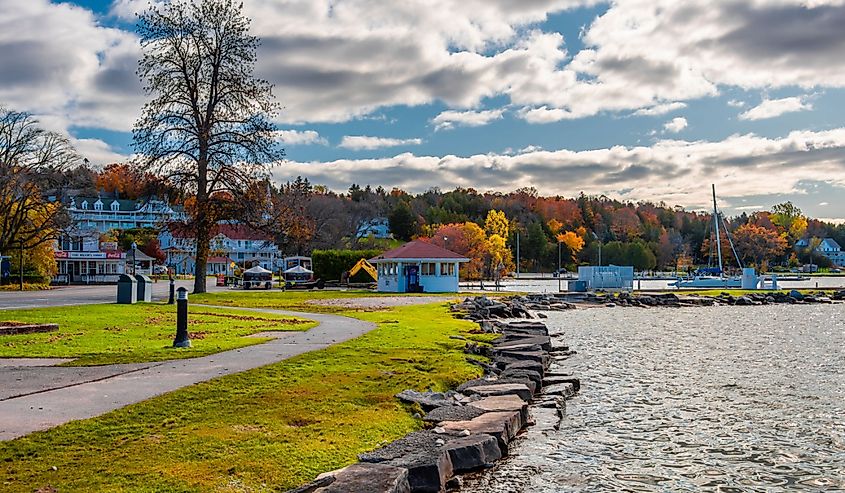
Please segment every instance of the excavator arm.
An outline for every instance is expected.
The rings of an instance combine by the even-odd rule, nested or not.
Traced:
[[[348,277],[350,278],[357,274],[362,269],[370,275],[374,280],[378,281],[378,273],[376,268],[370,263],[366,259],[362,258],[349,270]]]

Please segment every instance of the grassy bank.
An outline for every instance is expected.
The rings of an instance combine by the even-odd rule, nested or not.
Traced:
[[[324,300],[336,300],[371,297],[395,297],[397,293],[381,293],[365,290],[336,291],[332,290],[298,291],[253,291],[234,290],[219,292],[191,295],[191,303],[197,303],[239,307],[283,309],[288,310],[324,313],[340,313],[346,310],[343,306],[322,305],[314,302]],[[429,293],[427,294],[402,294],[398,296],[409,297],[436,296]],[[444,300],[455,299],[456,295],[444,295]]]
[[[11,492],[29,492],[49,484],[63,492],[268,492],[285,490],[311,480],[316,474],[355,462],[356,455],[421,427],[421,423],[392,396],[405,388],[445,390],[479,374],[478,368],[465,362],[462,341],[451,339],[449,335],[467,334],[478,327],[473,323],[453,319],[445,304],[400,307],[376,312],[357,312],[350,315],[379,324],[377,329],[358,339],[269,366],[199,384],[89,420],[69,424],[0,445],[0,490]]]
[[[111,304],[0,311],[0,321],[10,321],[40,323],[59,323],[59,331],[49,333],[0,336],[0,357],[46,357],[79,358],[68,364],[77,366],[156,361],[178,358],[197,357],[264,342],[266,338],[245,337],[263,331],[305,330],[314,326],[313,322],[287,317],[192,306],[189,311],[189,331],[193,344],[193,348],[176,350],[170,349],[175,335],[176,305],[146,304],[133,305]]]

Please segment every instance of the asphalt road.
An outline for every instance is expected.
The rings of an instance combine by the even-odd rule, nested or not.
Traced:
[[[91,286],[75,286],[59,287],[46,291],[0,291],[0,310],[91,304],[108,303],[116,302],[117,285],[93,285]],[[153,301],[167,299],[169,292],[169,282],[165,281],[153,282]],[[192,292],[193,286],[193,280],[176,281],[176,287],[184,287]],[[207,285],[209,292],[230,289],[228,288],[217,288],[213,279],[209,278]]]

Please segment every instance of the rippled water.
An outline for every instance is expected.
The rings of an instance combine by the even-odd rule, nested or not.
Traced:
[[[559,283],[557,279],[549,277],[548,279],[507,279],[502,282],[502,290],[507,291],[545,293],[558,292],[559,287],[563,290],[568,290],[568,280],[563,280]],[[815,276],[803,281],[778,281],[780,289],[845,288],[845,277],[827,276]],[[634,289],[651,290],[661,290],[674,289],[669,284],[671,280],[634,280]]]
[[[492,470],[466,482],[467,491],[486,492],[650,491],[832,491],[845,489],[845,305],[805,306],[723,307],[645,310],[596,308],[549,315],[549,330],[565,334],[565,341],[579,353],[563,366],[582,379],[581,394],[569,402],[558,432],[553,410],[533,409],[537,423],[514,446],[511,457]]]

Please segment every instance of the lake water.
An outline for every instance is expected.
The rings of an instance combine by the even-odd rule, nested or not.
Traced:
[[[565,368],[581,378],[582,392],[569,402],[558,432],[554,410],[533,409],[536,422],[513,446],[511,456],[491,470],[465,482],[466,490],[480,493],[645,491],[650,492],[702,491],[747,492],[845,490],[845,305],[807,306],[779,306],[654,309],[595,308],[549,314],[549,327],[579,353],[565,362]]]
[[[557,278],[551,278],[545,279],[535,279],[531,280],[509,279],[502,281],[502,288],[505,291],[547,293],[558,292],[559,284]],[[779,287],[783,289],[824,288],[840,288],[845,287],[845,277],[831,276],[816,276],[804,281],[778,281]],[[634,289],[651,290],[659,290],[676,289],[669,286],[670,280],[644,280],[640,281],[634,280]],[[560,283],[563,290],[567,290],[568,281],[564,278]]]

